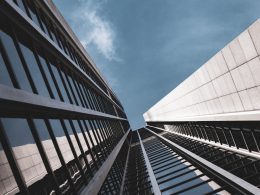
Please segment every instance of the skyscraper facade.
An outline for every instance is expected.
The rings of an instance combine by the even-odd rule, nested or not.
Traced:
[[[98,192],[108,172],[119,152],[128,149],[129,124],[123,108],[118,99],[59,12],[51,1],[13,0],[5,0],[0,2],[0,34],[1,38],[0,45],[1,52],[0,67],[0,194],[79,194],[83,189],[91,191],[95,188]],[[97,180],[97,176],[103,177]]]

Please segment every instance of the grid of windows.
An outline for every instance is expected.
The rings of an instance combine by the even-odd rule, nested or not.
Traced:
[[[117,108],[108,100],[96,92],[83,78],[78,75],[71,69],[63,63],[57,58],[50,54],[46,48],[42,47],[40,43],[35,40],[31,39],[29,35],[17,27],[13,27],[5,16],[1,14],[1,18],[6,18],[1,21],[1,70],[1,83],[9,86],[13,86],[16,88],[21,89],[68,103],[94,110],[125,118],[125,114]]]
[[[7,92],[0,95],[0,194],[79,194],[94,178],[106,161],[114,154],[114,150],[120,146],[120,141],[124,138],[130,127],[123,109],[120,103],[95,69],[84,52],[82,52],[77,42],[70,36],[69,27],[63,25],[44,1],[19,0],[1,1],[0,12],[0,89]],[[130,145],[126,143],[120,151],[124,151]],[[123,168],[123,164],[118,163],[114,166]],[[35,27],[33,23],[40,28]],[[122,160],[126,159],[118,157]]]
[[[7,151],[13,152],[14,161],[17,162],[16,167],[21,174],[27,189],[32,194],[38,193],[47,194],[58,190],[63,194],[79,190],[85,184],[90,180],[127,130],[122,127],[117,121],[101,120],[90,120],[80,119],[76,120],[64,119],[49,119],[19,118],[1,118],[1,141],[8,141]],[[7,169],[8,175],[1,175],[1,182],[5,183],[5,180],[12,181],[10,185],[14,187],[10,191],[18,191],[17,186],[11,171]],[[4,157],[0,159],[0,165],[8,166]]]
[[[82,56],[77,52],[78,50],[71,42],[67,40],[67,36],[62,31],[55,23],[52,18],[49,17],[44,11],[43,7],[39,6],[37,1],[25,0],[13,0],[13,1],[31,20],[33,22],[42,30],[42,32],[46,34],[55,44],[57,46],[64,52],[66,56],[70,58],[77,66],[87,74],[88,74],[90,78],[97,83],[99,87],[103,89],[103,91],[107,93],[106,87],[104,85],[96,75],[89,67],[90,66]]]
[[[102,194],[106,195],[111,194],[120,194],[120,191],[123,180],[124,172],[126,164],[127,156],[130,145],[129,138],[130,140],[131,134],[129,134],[122,147],[109,172],[98,194]]]

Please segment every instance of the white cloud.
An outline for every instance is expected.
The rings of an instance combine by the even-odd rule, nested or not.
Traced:
[[[95,0],[80,0],[78,5],[80,5],[73,15],[73,19],[76,23],[78,25],[78,29],[80,33],[80,39],[84,47],[88,47],[89,46],[94,45],[99,52],[104,55],[105,58],[109,60],[119,60],[116,54],[115,41],[115,32],[112,27],[111,23],[100,15],[105,1]]]

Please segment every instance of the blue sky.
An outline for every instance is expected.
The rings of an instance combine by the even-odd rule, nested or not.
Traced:
[[[260,16],[260,0],[154,0],[53,0],[80,40],[116,93],[124,107],[133,129],[139,128],[144,125],[142,114],[174,88],[218,51],[244,30]]]

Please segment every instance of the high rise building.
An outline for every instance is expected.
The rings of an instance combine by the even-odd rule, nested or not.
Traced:
[[[147,126],[139,131],[144,146],[147,150],[149,158],[154,160],[151,165],[161,192],[165,194],[179,193],[194,194],[215,194],[219,193],[242,194],[260,194],[260,115],[260,62],[259,58],[260,50],[260,20],[258,20],[227,45],[172,91],[153,106],[143,115]]]
[[[92,193],[93,189],[98,192],[104,180],[118,153],[128,148],[129,124],[123,108],[118,99],[59,12],[51,1],[13,0],[5,0],[0,2],[0,34],[1,38],[0,47],[1,51],[0,68],[0,194],[79,194],[83,189],[88,190]]]
[[[125,194],[129,195],[164,194],[260,194],[260,156],[259,152],[260,144],[260,85],[260,63],[259,59],[260,45],[260,21],[256,22],[169,94],[144,114],[147,126],[132,132],[121,103],[51,0],[1,0],[0,5],[0,48],[1,52],[0,63],[0,195],[11,194],[46,194]]]

